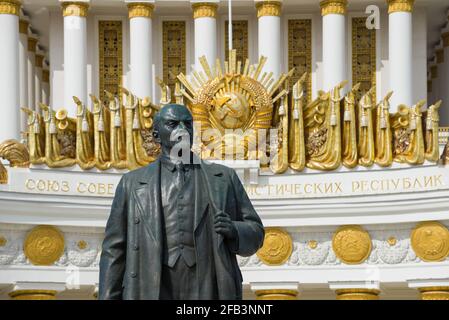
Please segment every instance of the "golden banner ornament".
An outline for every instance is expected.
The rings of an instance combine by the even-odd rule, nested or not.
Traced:
[[[355,225],[348,225],[338,228],[333,237],[332,244],[333,249],[337,257],[345,264],[362,264],[369,256],[372,248],[371,239],[369,233],[359,226]]]
[[[290,235],[285,231],[279,228],[266,228],[265,233],[264,242],[262,247],[257,253],[258,258],[265,264],[273,266],[277,265],[281,265],[285,263],[290,257],[292,253],[293,247],[293,243]]]
[[[410,237],[412,247],[417,256],[422,260],[428,262],[443,261],[449,254],[449,230],[443,224],[436,222],[423,222],[417,225],[413,230]]]
[[[30,231],[27,236],[24,243],[24,251],[25,255],[33,265],[51,265],[60,259],[64,251],[65,244],[63,235],[57,228],[50,226],[37,226]]]

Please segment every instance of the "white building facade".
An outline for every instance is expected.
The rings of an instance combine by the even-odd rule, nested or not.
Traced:
[[[309,168],[299,173],[289,170],[279,174],[259,170],[258,163],[231,163],[245,182],[249,196],[267,228],[266,243],[272,246],[252,257],[239,259],[244,278],[244,298],[319,299],[388,299],[449,298],[449,168],[439,163],[425,161],[416,166],[395,162],[387,168],[377,164],[349,169],[343,166],[331,171],[319,171]],[[54,110],[65,108],[69,117],[78,116],[74,96],[91,111],[96,103],[91,94],[104,102],[108,99],[105,90],[119,96],[125,88],[140,98],[148,97],[155,104],[165,101],[158,84],[162,82],[170,88],[172,100],[176,95],[176,76],[182,73],[201,82],[193,73],[203,67],[200,59],[203,55],[211,65],[229,59],[228,1],[114,0],[69,1],[39,0],[23,4],[18,0],[0,0],[0,26],[2,33],[0,44],[0,96],[4,98],[0,120],[0,143],[8,139],[29,141],[30,123],[22,107],[41,115],[46,105]],[[255,64],[262,55],[268,59],[260,72],[272,73],[275,79],[294,68],[291,77],[292,85],[307,71],[304,89],[306,102],[310,103],[346,79],[350,89],[359,82],[362,93],[372,88],[375,105],[391,92],[390,113],[398,113],[402,105],[410,107],[424,99],[423,111],[442,98],[439,114],[440,154],[447,139],[449,124],[449,5],[443,0],[303,0],[264,1],[234,0],[232,10],[232,46],[243,65],[246,58]],[[26,168],[16,168],[5,161],[9,177],[0,187],[0,298],[31,299],[47,298],[66,299],[94,299],[98,289],[98,265],[103,234],[116,184],[126,169],[84,170],[78,167],[49,168],[44,164],[33,164]]]

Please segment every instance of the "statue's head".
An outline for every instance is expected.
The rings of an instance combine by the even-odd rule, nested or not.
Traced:
[[[173,152],[180,156],[184,156],[189,154],[193,143],[193,118],[186,106],[177,104],[167,104],[154,117],[153,135],[156,141],[162,145],[162,153],[167,156],[171,156],[170,152]]]

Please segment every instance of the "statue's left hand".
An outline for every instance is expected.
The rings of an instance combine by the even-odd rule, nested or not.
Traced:
[[[215,215],[214,222],[215,231],[220,234],[224,236],[224,238],[228,240],[232,240],[236,239],[238,235],[237,230],[228,214],[222,211],[218,211]]]

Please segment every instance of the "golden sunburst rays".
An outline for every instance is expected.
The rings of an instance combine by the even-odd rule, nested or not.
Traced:
[[[183,97],[193,116],[195,122],[200,125],[201,139],[206,144],[212,142],[221,143],[203,135],[205,131],[211,129],[218,130],[224,142],[227,130],[240,130],[244,132],[251,130],[270,129],[272,126],[274,111],[284,96],[288,94],[288,80],[293,74],[294,68],[276,79],[273,72],[264,72],[264,68],[267,61],[267,57],[261,56],[258,63],[251,65],[248,58],[243,62],[237,60],[236,50],[230,50],[229,60],[222,63],[219,58],[211,66],[204,55],[198,59],[202,70],[193,70],[189,76],[181,73],[177,76],[180,85],[177,90],[179,96]]]

